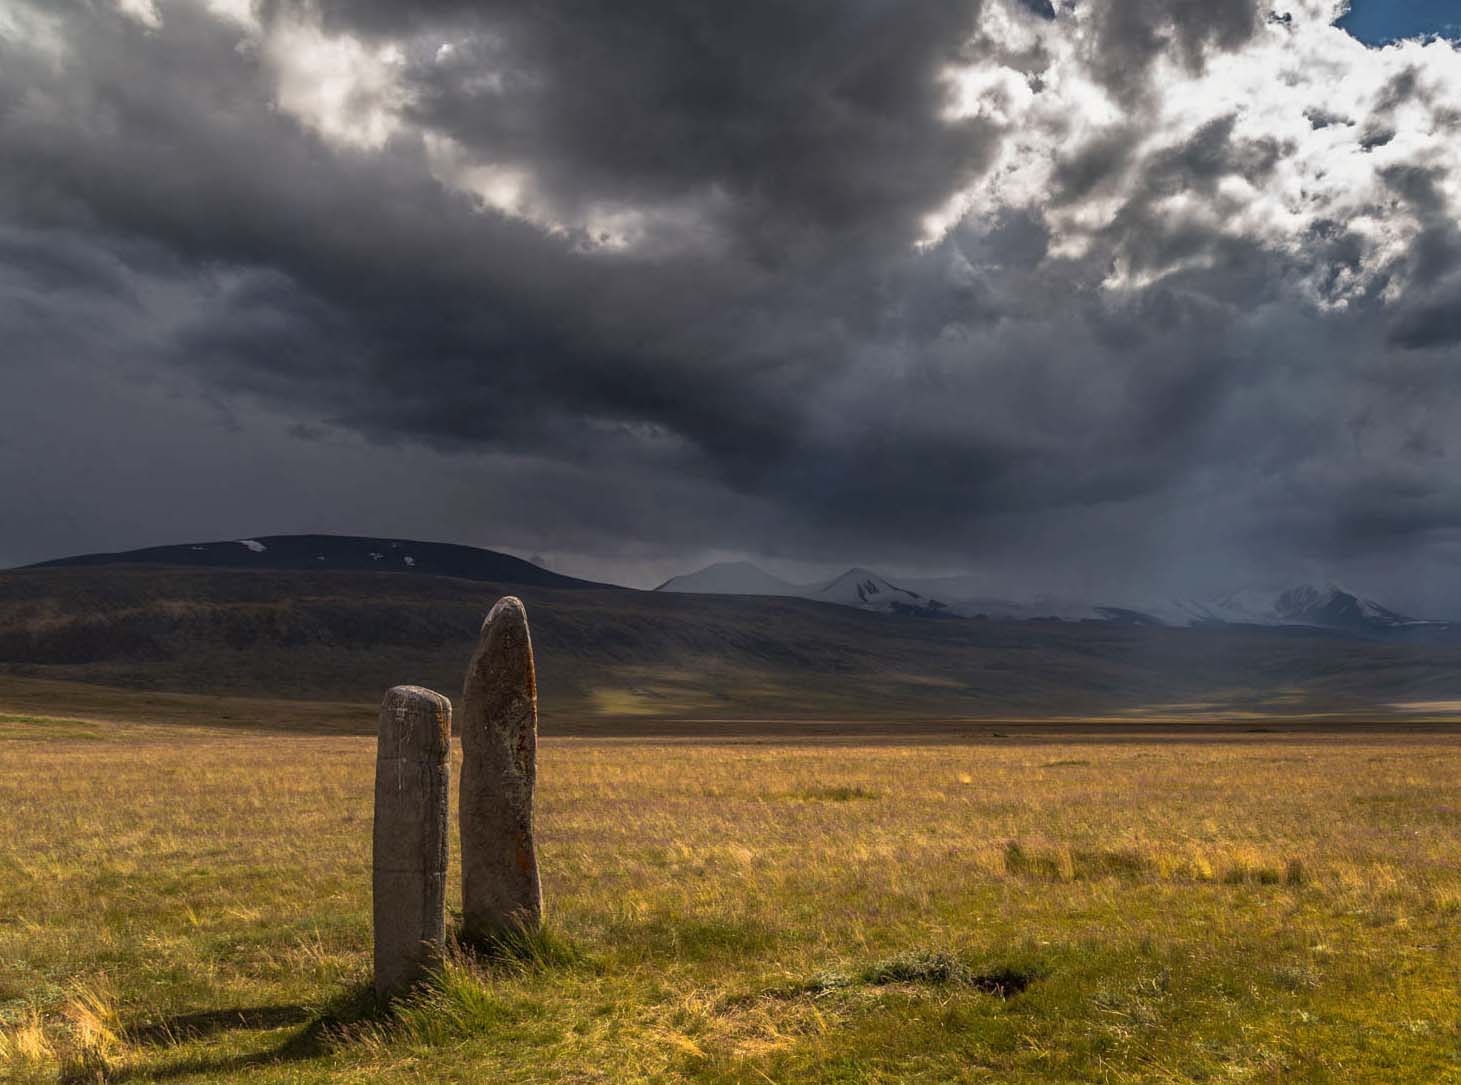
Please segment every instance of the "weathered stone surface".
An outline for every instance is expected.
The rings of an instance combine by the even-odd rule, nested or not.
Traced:
[[[403,993],[422,980],[441,956],[445,935],[445,899],[448,847],[451,705],[446,697],[421,687],[397,686],[386,693],[379,715],[373,842],[374,975],[376,992],[386,998]]]
[[[542,922],[542,900],[533,829],[533,797],[536,771],[537,699],[533,654],[525,609],[519,598],[506,597],[498,601],[485,620],[465,678],[460,729],[463,755],[460,789],[460,820],[463,878],[463,938],[468,942],[488,942],[519,929],[535,930]]]

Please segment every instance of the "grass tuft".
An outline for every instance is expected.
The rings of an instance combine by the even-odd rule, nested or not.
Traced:
[[[376,1013],[332,1034],[337,1050],[351,1044],[387,1058],[390,1049],[402,1043],[437,1048],[470,1037],[488,1034],[519,1019],[522,1009],[513,1001],[502,996],[496,988],[503,977],[503,967],[520,976],[528,969],[545,968],[552,953],[542,945],[539,937],[525,937],[520,941],[497,943],[501,955],[491,958],[456,947],[451,950],[430,982]]]
[[[17,1080],[37,1080],[55,1060],[55,1051],[47,1035],[41,1015],[34,1007],[27,1007],[16,1022],[0,1030],[0,1065],[13,1073]]]
[[[877,986],[901,983],[919,983],[940,985],[951,984],[965,985],[973,975],[957,958],[947,953],[931,951],[911,951],[870,966],[860,975],[864,982]]]
[[[519,971],[537,971],[578,966],[589,963],[588,957],[577,944],[547,925],[542,925],[535,928],[515,927],[487,939],[469,940],[459,934],[447,963],[463,966],[468,959],[483,967]]]
[[[69,1041],[60,1051],[59,1079],[64,1083],[105,1082],[120,1070],[124,1057],[123,1030],[116,994],[105,975],[92,980],[73,982],[60,1011],[69,1031]]]

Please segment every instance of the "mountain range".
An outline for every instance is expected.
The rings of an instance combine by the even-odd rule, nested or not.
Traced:
[[[655,590],[680,593],[794,597],[878,611],[946,617],[1108,622],[1170,626],[1231,625],[1312,627],[1364,635],[1417,634],[1454,631],[1456,623],[1411,617],[1334,584],[1289,586],[1269,590],[1247,589],[1211,598],[1180,598],[1140,603],[1087,601],[1048,597],[1019,601],[981,595],[974,577],[892,579],[859,566],[827,581],[795,585],[744,561],[714,564],[691,574],[671,578]]]
[[[1182,627],[1222,625],[1311,627],[1360,635],[1410,638],[1461,633],[1461,623],[1412,617],[1336,584],[1287,586],[1270,589],[1245,589],[1210,598],[1180,597],[1154,601],[1082,600],[1045,595],[1021,600],[989,596],[984,579],[971,576],[933,578],[891,577],[857,566],[829,579],[800,584],[785,580],[748,561],[715,563],[694,573],[673,577],[654,590],[663,593],[794,598],[888,614],[923,617],[1094,622]],[[38,563],[34,568],[133,565],[271,569],[396,572],[555,588],[628,590],[555,572],[539,557],[527,560],[479,547],[401,539],[327,535],[271,535],[232,540],[217,540],[75,556]]]
[[[672,581],[659,591],[638,591],[567,577],[503,553],[407,540],[325,536],[262,536],[65,559],[0,573],[0,683],[84,682],[129,689],[360,703],[359,727],[373,726],[369,707],[389,685],[412,681],[453,692],[486,610],[502,593],[520,595],[530,608],[546,726],[560,734],[597,728],[729,726],[735,719],[775,728],[778,721],[927,720],[1134,713],[1136,718],[1186,714],[1396,716],[1398,704],[1439,704],[1461,699],[1460,639],[1440,623],[1420,623],[1339,589],[1240,595],[1204,604],[1173,604],[1167,619],[1119,606],[1064,610],[1081,620],[1010,620],[1052,616],[1046,599],[1019,613],[977,620],[967,601],[932,595],[924,582],[897,582],[863,568],[805,587],[739,565]]]

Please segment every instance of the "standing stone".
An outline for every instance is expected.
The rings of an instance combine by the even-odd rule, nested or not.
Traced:
[[[536,772],[537,700],[533,653],[525,610],[521,600],[509,596],[498,601],[486,618],[466,674],[460,730],[463,753],[459,811],[463,876],[463,940],[484,945],[518,932],[536,930],[542,922],[542,898],[533,832],[533,796]]]
[[[402,994],[421,981],[440,959],[444,947],[450,759],[451,703],[438,693],[416,686],[397,686],[386,693],[379,716],[373,843],[374,990],[383,998]]]

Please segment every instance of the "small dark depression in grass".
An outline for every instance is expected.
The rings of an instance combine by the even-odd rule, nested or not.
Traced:
[[[884,987],[900,985],[919,985],[968,989],[1004,999],[1020,994],[1043,975],[1038,970],[1004,965],[980,968],[972,967],[953,954],[945,951],[913,950],[875,963],[858,970],[828,970],[816,973],[805,982],[773,990],[767,994],[779,998],[818,997],[857,986]]]
[[[874,965],[863,972],[862,981],[874,986],[911,983],[965,987],[1006,999],[1023,991],[1038,977],[1032,972],[1003,966],[984,970],[971,969],[956,957],[944,952],[918,951],[897,956]]]

